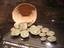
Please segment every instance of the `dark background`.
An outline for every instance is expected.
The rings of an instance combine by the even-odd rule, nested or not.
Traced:
[[[38,13],[38,18],[35,24],[40,24],[44,26],[45,27],[51,28],[50,29],[55,31],[56,32],[57,42],[57,43],[61,45],[62,46],[57,48],[62,48],[63,47],[64,48],[63,44],[64,46],[64,1],[62,0],[0,0],[0,39],[1,41],[0,42],[2,42],[2,39],[7,32],[9,31],[12,26],[13,26],[14,22],[12,19],[12,12],[15,7],[19,4],[24,2],[29,3],[30,3],[36,6]],[[52,20],[56,20],[54,22],[50,21]],[[11,24],[12,24],[12,25],[11,26]]]

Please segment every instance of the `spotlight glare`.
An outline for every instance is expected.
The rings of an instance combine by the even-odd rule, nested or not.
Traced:
[[[55,20],[53,19],[50,21],[55,22]]]
[[[52,44],[49,42],[47,42],[46,45],[52,47]]]

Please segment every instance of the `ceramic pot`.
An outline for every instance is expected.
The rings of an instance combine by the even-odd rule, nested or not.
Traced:
[[[21,23],[25,23],[23,22],[28,23],[28,26],[32,25],[34,22],[35,24],[35,22],[37,18],[37,10],[35,6],[29,3],[22,3],[18,5],[14,8],[14,9],[12,13],[12,17],[15,23],[20,24]]]

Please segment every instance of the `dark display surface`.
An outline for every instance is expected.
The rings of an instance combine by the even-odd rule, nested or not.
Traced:
[[[15,43],[22,44],[22,43],[25,44],[31,44],[35,46],[39,46],[37,47],[41,48],[46,45],[43,45],[46,43],[44,42],[42,43],[38,37],[31,37],[30,35],[29,39],[27,39],[23,41],[21,41],[21,37],[13,38],[15,39],[11,38],[10,33],[10,28],[13,27],[14,21],[13,23],[12,16],[12,12],[15,7],[19,4],[24,2],[29,3],[30,3],[36,6],[38,13],[38,17],[35,23],[33,24],[38,25],[44,25],[42,26],[47,27],[51,30],[55,31],[57,39],[58,40],[54,43],[52,43],[53,47],[53,48],[64,48],[64,8],[63,10],[64,7],[62,6],[57,5],[57,3],[55,6],[55,3],[53,4],[50,3],[50,5],[48,1],[47,3],[47,0],[40,0],[42,1],[38,0],[31,0],[33,1],[29,0],[24,0],[26,1],[20,0],[0,0],[0,27],[1,25],[0,30],[0,34],[1,38],[0,36],[1,42],[0,40],[1,43],[0,44],[2,44],[3,41],[1,40],[3,40]],[[0,45],[1,46],[2,48],[2,45]],[[52,47],[48,47],[51,48],[52,48]]]

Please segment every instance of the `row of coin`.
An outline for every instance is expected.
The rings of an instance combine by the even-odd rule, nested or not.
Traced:
[[[29,37],[29,32],[34,35],[39,35],[41,38],[40,37],[41,41],[46,41],[47,40],[51,42],[52,42],[56,41],[55,32],[54,31],[50,31],[48,28],[44,27],[41,25],[36,25],[38,26],[33,25],[28,28],[27,24],[25,23],[17,24],[15,23],[13,28],[11,28],[11,35],[14,36],[18,36],[20,33],[20,35],[22,38],[26,38]]]
[[[56,41],[55,32],[54,31],[50,31],[49,29],[44,27],[40,25],[34,26],[36,25],[33,25],[29,28],[29,32],[34,35],[38,35],[42,38],[39,39],[42,41],[46,41],[46,40],[51,42],[55,42]]]

